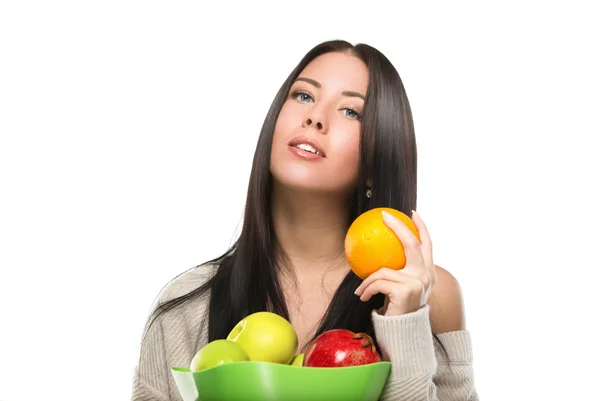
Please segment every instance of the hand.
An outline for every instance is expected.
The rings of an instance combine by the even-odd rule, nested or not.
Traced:
[[[386,316],[395,316],[415,312],[426,304],[432,289],[436,281],[436,275],[432,252],[432,243],[426,227],[418,214],[414,210],[412,219],[418,230],[421,241],[411,232],[405,224],[390,214],[383,212],[383,218],[386,225],[397,235],[404,247],[406,258],[406,266],[400,270],[393,270],[385,267],[369,275],[354,292],[365,302],[378,293],[385,293],[385,303],[380,312]]]

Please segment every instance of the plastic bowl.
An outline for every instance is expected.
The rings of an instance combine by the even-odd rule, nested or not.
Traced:
[[[184,401],[330,401],[334,400],[355,401],[377,401],[385,385],[391,369],[391,362],[381,362],[356,366],[336,368],[326,368],[304,367],[265,362],[233,362],[193,373],[187,368],[172,367],[172,372],[179,391]]]

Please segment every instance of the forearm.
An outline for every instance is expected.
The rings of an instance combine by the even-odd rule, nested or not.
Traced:
[[[423,401],[479,401],[474,385],[470,336],[468,330],[442,334],[438,336],[448,353],[447,355],[435,347],[429,319],[429,306],[425,306],[416,312],[400,316],[386,317],[373,312],[373,321],[377,339],[382,351],[384,359],[391,361],[392,365],[391,372],[383,392],[380,397],[380,401],[396,401],[400,400]]]
[[[435,383],[433,381],[433,377],[436,371],[437,364],[429,320],[429,307],[425,306],[417,312],[399,316],[388,317],[373,313],[373,319],[377,340],[382,350],[384,359],[391,361],[392,365],[390,375],[380,399],[384,401],[400,400],[433,401],[437,400]]]

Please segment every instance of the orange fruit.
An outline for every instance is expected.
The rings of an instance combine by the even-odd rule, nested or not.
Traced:
[[[394,208],[381,208],[370,209],[357,217],[348,229],[345,239],[345,255],[353,272],[363,280],[368,276],[381,268],[386,267],[398,271],[406,266],[406,257],[403,244],[393,231],[384,223],[382,211],[386,211],[402,221],[420,241],[418,230],[410,217]]]

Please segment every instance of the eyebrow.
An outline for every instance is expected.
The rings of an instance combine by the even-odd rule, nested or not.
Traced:
[[[319,82],[310,78],[303,77],[299,77],[295,80],[298,81],[303,81],[313,85],[314,86],[320,89],[322,86]],[[365,100],[365,96],[358,92],[352,91],[344,91],[343,90],[342,95],[350,97],[356,97],[361,98],[364,102]]]

